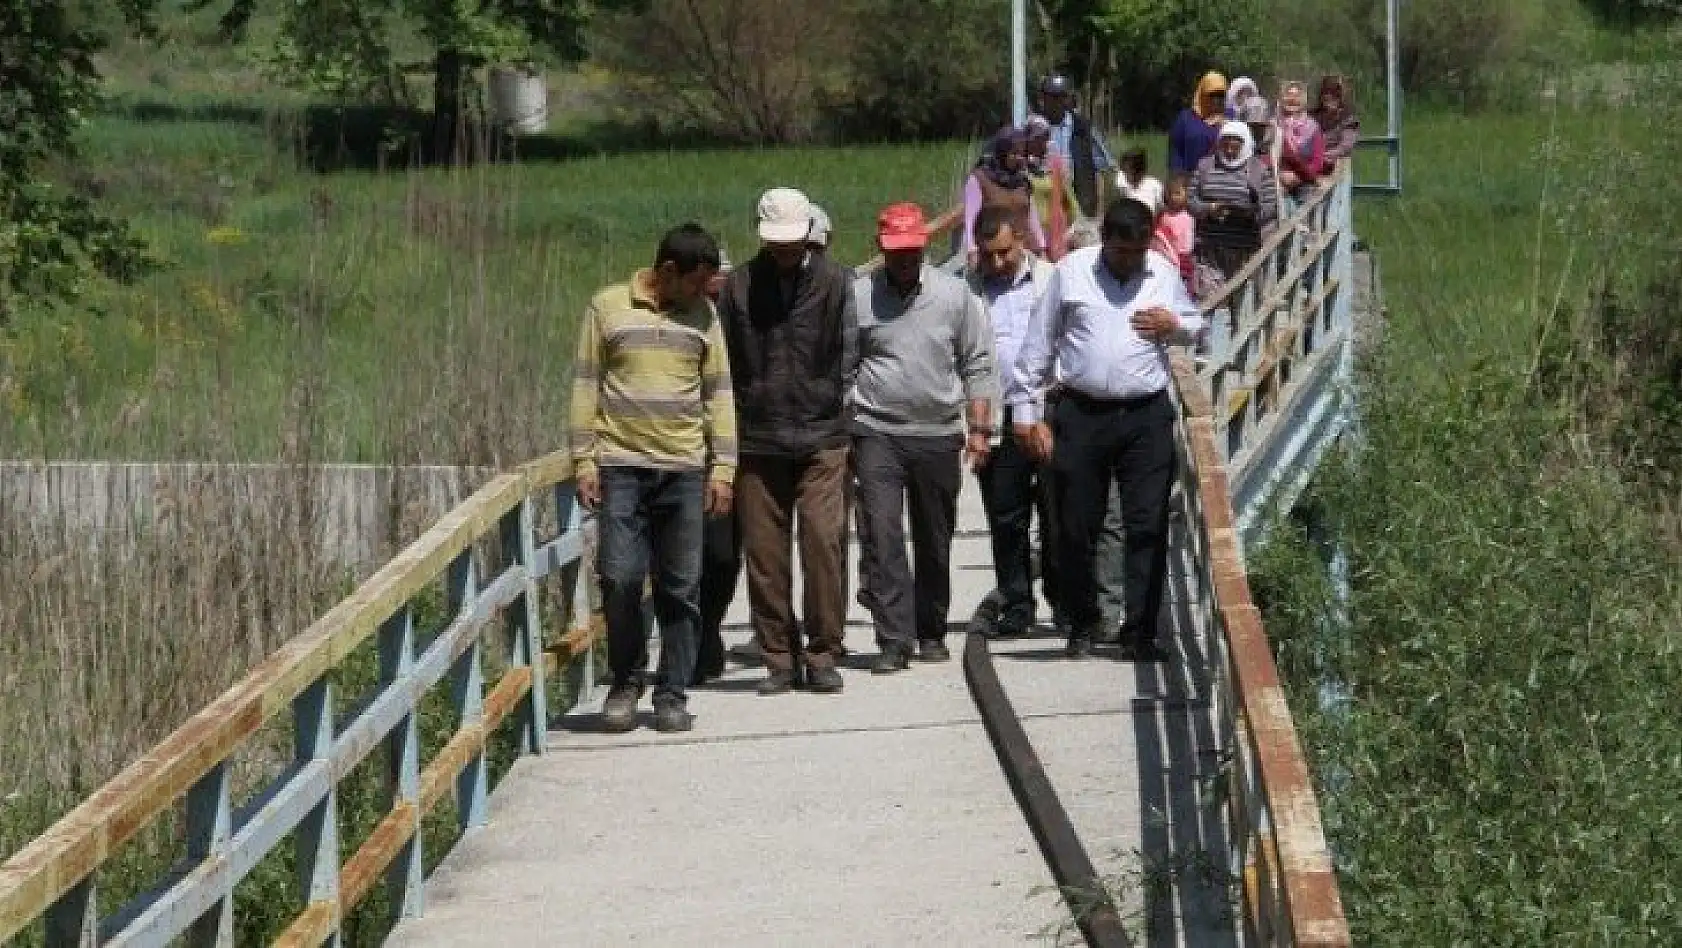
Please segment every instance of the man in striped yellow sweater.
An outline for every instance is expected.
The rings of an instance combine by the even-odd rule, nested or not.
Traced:
[[[634,728],[646,654],[642,607],[644,584],[653,567],[655,612],[661,631],[660,659],[654,686],[655,727],[664,732],[690,729],[685,692],[696,663],[699,629],[698,597],[704,515],[729,512],[737,457],[736,425],[727,352],[707,289],[721,262],[716,240],[697,224],[685,224],[664,235],[652,268],[638,271],[628,283],[608,287],[595,294],[581,326],[571,407],[572,448],[580,502],[599,513],[598,573],[607,628],[612,684],[603,713],[604,729],[617,732]]]

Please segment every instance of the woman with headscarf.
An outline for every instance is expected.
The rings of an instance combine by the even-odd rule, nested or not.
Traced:
[[[1360,123],[1353,111],[1345,81],[1339,76],[1327,75],[1321,79],[1317,107],[1310,112],[1324,135],[1324,156],[1328,166],[1351,156],[1358,140]]]
[[[1233,81],[1226,95],[1225,106],[1225,114],[1228,119],[1241,119],[1241,112],[1247,100],[1260,95],[1259,87],[1253,79],[1247,76],[1242,76]]]
[[[1170,174],[1192,174],[1199,162],[1213,151],[1225,115],[1227,83],[1222,74],[1212,71],[1205,74],[1198,84],[1190,105],[1179,114],[1169,132],[1168,170]]]
[[[1053,263],[1060,258],[1068,246],[1067,231],[1080,216],[1077,196],[1074,191],[1067,162],[1058,160],[1050,148],[1052,133],[1049,121],[1038,114],[1029,116],[1025,124],[1027,168],[1031,182],[1034,212],[1046,236],[1045,258]]]
[[[1277,218],[1276,183],[1272,168],[1256,156],[1254,141],[1249,127],[1241,121],[1228,121],[1220,128],[1215,152],[1199,161],[1188,196],[1190,210],[1197,223],[1195,257],[1198,298],[1207,298],[1243,267],[1248,258],[1261,247],[1264,231],[1270,229]]]
[[[1275,122],[1274,151],[1279,184],[1287,202],[1286,213],[1292,213],[1307,191],[1314,187],[1325,170],[1326,141],[1318,122],[1307,112],[1305,86],[1299,82],[1290,82],[1284,85]]]
[[[969,259],[975,252],[973,231],[974,221],[984,206],[1003,206],[1011,212],[1011,220],[1029,250],[1037,254],[1044,253],[1046,242],[1039,218],[1033,207],[1033,186],[1027,167],[1027,136],[1024,130],[1008,126],[994,135],[966,181],[964,195],[963,251]]]

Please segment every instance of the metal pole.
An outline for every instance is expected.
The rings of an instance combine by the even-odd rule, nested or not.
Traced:
[[[1387,0],[1387,90],[1388,98],[1387,135],[1391,141],[1389,153],[1389,182],[1392,189],[1399,191],[1401,187],[1401,167],[1400,146],[1402,97],[1400,75],[1399,36],[1399,10],[1401,0]]]
[[[1011,21],[1012,95],[1012,120],[1014,125],[1019,127],[1025,124],[1027,116],[1027,83],[1026,0],[1012,0]]]

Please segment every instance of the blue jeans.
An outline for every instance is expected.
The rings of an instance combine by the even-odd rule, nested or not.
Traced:
[[[643,684],[647,645],[643,615],[644,583],[652,571],[654,613],[659,625],[661,646],[654,691],[656,699],[685,700],[685,690],[695,671],[699,634],[699,587],[702,559],[704,475],[700,472],[671,472],[642,468],[610,467],[600,471],[601,497],[597,567],[608,638],[609,663],[614,687]]]

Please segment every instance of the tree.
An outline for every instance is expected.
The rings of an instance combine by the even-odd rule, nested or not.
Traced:
[[[84,114],[99,100],[99,77],[91,57],[101,44],[101,36],[78,22],[62,0],[0,0],[0,324],[7,321],[22,301],[32,299],[74,300],[81,293],[91,272],[119,279],[130,279],[149,266],[142,247],[124,223],[100,213],[84,196],[65,192],[42,175],[48,160],[72,157]],[[143,0],[126,0],[120,6],[133,25],[144,26],[149,4]]]
[[[786,0],[651,0],[639,9],[605,19],[595,55],[625,80],[634,101],[656,119],[670,119],[704,133],[747,143],[770,144],[807,141],[816,135],[822,103],[834,89],[843,53],[845,16],[838,4],[797,3]]]
[[[409,105],[405,77],[418,66],[432,75],[433,118],[431,144],[436,159],[459,158],[466,86],[473,69],[491,62],[526,62],[545,52],[573,62],[583,57],[583,31],[591,5],[584,0],[284,0],[280,7],[280,31],[272,59],[283,75],[297,82],[345,98],[371,97],[390,105]],[[229,0],[221,24],[225,35],[239,36],[263,0]],[[413,34],[427,49],[427,59],[418,65],[400,62],[393,37]],[[216,0],[199,0],[202,7]]]
[[[1009,5],[995,0],[919,0],[912,12],[899,0],[853,0],[852,9],[854,39],[851,53],[852,93],[847,125],[855,138],[894,139],[987,135],[1009,118],[1009,70],[1002,40],[1009,35]]]

